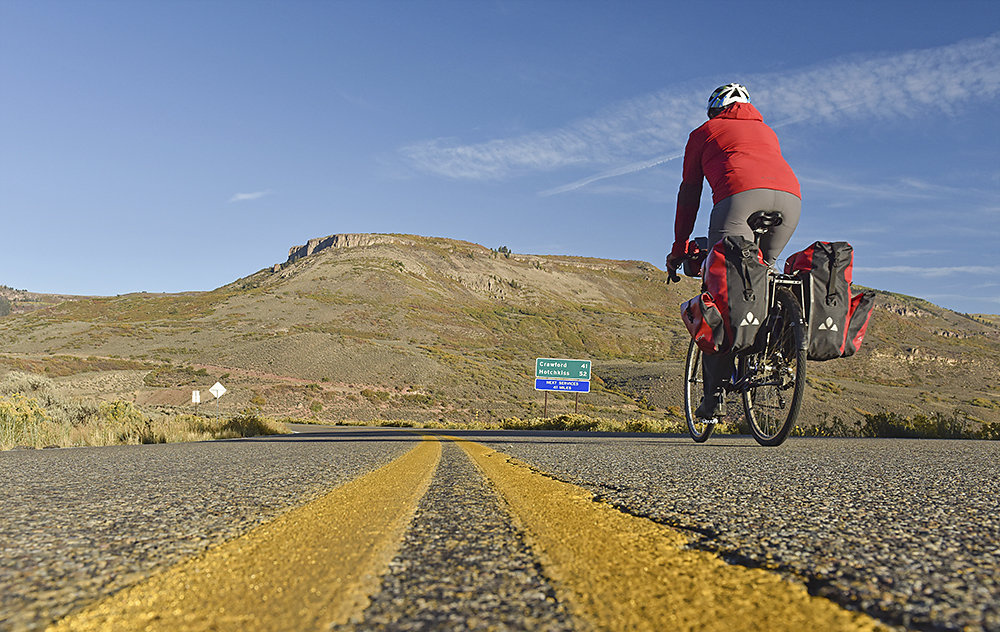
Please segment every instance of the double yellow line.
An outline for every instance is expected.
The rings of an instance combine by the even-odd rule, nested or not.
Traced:
[[[288,512],[246,534],[147,579],[55,624],[49,630],[72,631],[104,630],[109,631],[149,630],[178,631],[219,630],[247,631],[256,630],[293,631],[326,629],[330,622],[343,622],[366,606],[368,596],[378,589],[380,573],[387,567],[421,496],[426,491],[442,450],[437,440],[428,439],[394,462],[333,490],[324,497]]]
[[[396,461],[244,535],[140,583],[52,626],[56,630],[311,630],[345,622],[365,609],[393,555],[439,460],[441,448],[437,440],[426,436],[416,448]],[[560,595],[582,627],[604,630],[883,630],[878,622],[808,594],[804,587],[762,570],[727,565],[712,554],[686,549],[687,536],[657,523],[623,513],[594,499],[588,491],[553,479],[501,453],[476,443],[457,441],[499,491]]]

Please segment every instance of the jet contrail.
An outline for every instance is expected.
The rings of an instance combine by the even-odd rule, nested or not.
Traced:
[[[657,166],[684,156],[681,152],[634,163],[618,168],[600,173],[565,185],[542,191],[538,194],[544,196],[549,196],[568,192],[583,187],[600,180],[616,177],[633,173]]]

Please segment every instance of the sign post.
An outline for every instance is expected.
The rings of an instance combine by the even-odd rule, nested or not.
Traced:
[[[198,406],[200,403],[201,399],[199,390],[192,390],[192,402],[195,406],[197,411]]]
[[[545,391],[545,402],[543,412],[543,417],[547,417],[547,395],[548,391],[567,392],[574,392],[576,401],[574,411],[578,412],[578,403],[579,393],[590,393],[591,365],[591,360],[546,358],[536,358],[535,390]]]

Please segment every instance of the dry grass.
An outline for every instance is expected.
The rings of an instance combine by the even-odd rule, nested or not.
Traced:
[[[686,433],[687,429],[683,422],[640,417],[625,420],[576,414],[566,414],[549,417],[522,419],[515,417],[497,420],[481,421],[417,421],[405,419],[379,419],[367,421],[347,420],[338,421],[336,425],[355,426],[370,426],[457,430],[554,430],[565,431],[653,433]]]
[[[99,402],[72,399],[62,392],[46,377],[12,371],[0,384],[0,449],[120,445],[193,441],[287,433],[285,424],[263,417],[258,409],[248,409],[232,417],[208,417],[197,415],[150,415],[137,408],[132,402],[121,400]]]

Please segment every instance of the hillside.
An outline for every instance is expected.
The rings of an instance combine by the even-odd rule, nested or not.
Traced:
[[[255,403],[271,414],[330,419],[523,417],[541,415],[542,395],[533,390],[532,375],[536,356],[593,359],[594,391],[579,398],[580,412],[597,415],[677,417],[681,413],[680,374],[689,338],[678,317],[678,304],[698,292],[698,280],[667,286],[665,273],[648,263],[559,256],[521,255],[460,241],[404,235],[350,235],[291,248],[289,260],[208,292],[79,299],[0,319],[1,367],[47,373],[78,396],[130,398],[141,405],[190,406],[191,389],[205,390],[219,378],[231,390],[218,404],[231,411]],[[881,291],[866,344],[855,358],[811,365],[804,420],[838,417],[852,422],[863,413],[887,409],[903,414],[963,411],[980,420],[999,421],[1000,327],[991,317],[961,315],[914,298]],[[573,411],[573,399],[549,397],[549,413]]]
[[[0,315],[26,313],[47,307],[69,300],[74,300],[85,297],[66,295],[36,293],[21,289],[16,289],[6,286],[0,286]]]

